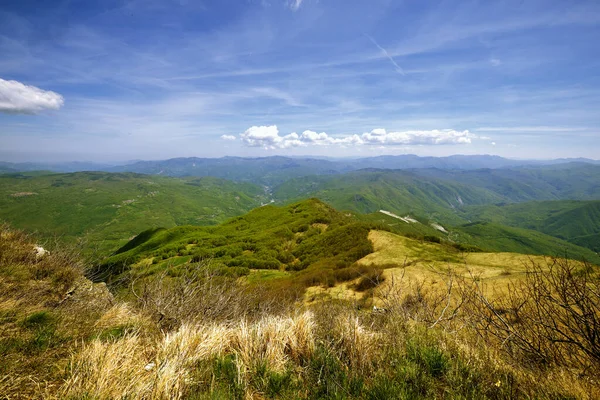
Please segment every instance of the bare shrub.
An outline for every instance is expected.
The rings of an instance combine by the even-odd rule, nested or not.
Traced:
[[[170,278],[168,270],[150,280],[134,280],[131,284],[131,291],[136,299],[136,306],[149,315],[164,329],[173,329],[185,322],[192,323],[198,321],[228,321],[260,316],[269,313],[277,314],[289,309],[292,305],[283,298],[272,296],[272,293],[256,291],[238,283],[236,279],[221,275],[211,267],[209,259],[189,266],[183,275]]]
[[[419,323],[423,323],[432,328],[443,322],[453,321],[458,315],[467,297],[461,289],[463,285],[459,284],[463,279],[450,270],[442,271],[431,268],[432,272],[439,276],[445,285],[445,289],[428,287],[426,280],[406,281],[404,270],[400,276],[389,279],[377,293],[384,305],[384,309],[406,321],[411,321]]]
[[[533,366],[548,366],[552,365],[574,367],[586,372],[597,373],[600,362],[600,276],[596,268],[586,263],[583,268],[573,262],[565,259],[553,258],[544,266],[531,261],[524,279],[511,283],[507,295],[491,300],[484,294],[481,284],[474,282],[469,311],[474,316],[473,325],[482,337],[495,342],[515,359]]]

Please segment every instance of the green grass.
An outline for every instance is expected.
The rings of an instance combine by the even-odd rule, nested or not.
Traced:
[[[290,273],[285,271],[273,270],[255,270],[250,272],[250,274],[246,277],[246,281],[253,284],[257,283],[261,283],[267,281],[275,280],[289,277]]]
[[[250,184],[236,183],[214,178],[194,178],[182,179],[132,174],[117,174],[94,172],[83,172],[68,174],[9,174],[0,176],[0,219],[9,222],[13,227],[37,232],[43,238],[59,237],[63,241],[74,242],[76,238],[83,238],[87,250],[97,249],[104,254],[121,246],[141,231],[158,227],[170,227],[189,224],[200,225],[213,225],[258,206],[265,199],[263,188]]]

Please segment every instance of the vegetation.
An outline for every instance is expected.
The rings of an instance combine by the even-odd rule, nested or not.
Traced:
[[[486,222],[476,222],[459,226],[453,229],[455,241],[467,243],[489,251],[501,251],[528,254],[546,255],[570,258],[579,260],[584,259],[596,264],[600,264],[600,256],[594,251],[540,232],[527,229],[517,228]]]
[[[403,171],[364,170],[341,175],[308,177],[291,180],[277,187],[274,191],[275,198],[280,200],[297,199],[309,197],[316,197],[341,210],[348,210],[360,213],[372,213],[382,209],[403,215],[408,214],[426,217],[431,220],[454,224],[464,222],[463,218],[456,214],[455,209],[466,205],[487,204],[500,202],[505,199],[490,191],[453,182],[421,177],[411,172]]]
[[[273,270],[299,272],[294,275],[293,284],[302,287],[323,283],[332,285],[343,276],[353,263],[370,253],[373,249],[367,235],[373,227],[386,228],[373,223],[358,221],[351,216],[338,212],[319,200],[311,199],[284,207],[264,206],[214,227],[196,227],[188,226],[144,232],[99,265],[94,270],[94,278],[122,284],[138,277],[150,276],[168,270],[171,276],[182,274],[191,263],[209,260],[222,274],[247,275],[253,270]],[[292,284],[290,276],[284,274],[287,284]],[[296,293],[291,288],[288,293]]]
[[[516,168],[493,172],[499,181],[482,184],[487,171],[358,171],[343,175],[302,177],[282,184],[285,176],[300,176],[316,164],[276,159],[292,171],[269,174],[268,181],[282,183],[273,194],[290,205],[254,207],[270,195],[269,189],[210,178],[171,178],[130,174],[96,173],[54,174],[43,172],[0,175],[0,217],[37,230],[44,241],[52,234],[64,234],[63,244],[46,252],[32,237],[3,225],[0,229],[0,398],[88,399],[255,398],[332,399],[445,398],[483,399],[534,398],[600,398],[600,271],[597,266],[598,201],[555,201],[508,204],[552,193],[553,197],[596,198],[595,167],[580,165]],[[90,265],[82,260],[81,246],[67,246],[77,238],[104,240],[105,258]],[[244,180],[268,164],[258,160],[253,169],[231,179]],[[224,175],[234,159],[210,165]],[[294,201],[313,193],[321,199]],[[320,198],[348,211],[338,212]]]
[[[600,227],[600,201],[581,201],[566,200],[562,201],[529,202],[513,204],[504,204],[468,207],[464,211],[468,218],[472,220],[491,222],[510,226],[535,230],[570,242],[590,249],[596,252],[600,252]]]
[[[565,164],[511,168],[468,170],[419,169],[414,171],[418,176],[441,179],[450,182],[460,182],[466,185],[485,189],[505,198],[506,202],[516,202],[550,200],[596,200],[600,198],[600,188],[597,183],[600,179],[600,165],[594,165],[586,163],[565,163]]]
[[[57,250],[43,256],[36,255],[33,242],[26,234],[0,226],[0,394],[9,398],[41,398],[54,391],[62,384],[69,357],[77,341],[87,339],[93,329],[94,322],[110,305],[112,297],[104,284],[94,285],[83,277],[84,268],[74,250]]]
[[[218,259],[201,259],[174,274],[167,268],[151,279],[135,279],[114,298],[103,284],[93,284],[81,276],[84,269],[72,253],[53,253],[40,257],[34,252],[33,243],[23,234],[4,228],[0,237],[0,364],[3,373],[0,392],[9,397],[42,398],[296,398],[343,399],[418,398],[595,398],[600,394],[596,328],[600,313],[600,275],[597,267],[556,259],[547,265],[542,258],[523,258],[529,264],[504,276],[512,296],[499,298],[484,288],[494,280],[480,278],[485,267],[490,276],[517,263],[516,258],[507,258],[493,266],[482,261],[494,254],[476,252],[467,256],[449,244],[420,241],[377,230],[369,234],[376,251],[355,264],[334,271],[354,270],[354,290],[362,296],[351,301],[298,302],[298,297],[282,296],[281,288],[262,281],[261,290],[245,278],[221,272]],[[329,259],[331,250],[321,245],[341,246],[337,235],[326,236],[326,232],[344,233],[343,227],[363,227],[315,199],[284,208],[264,207],[223,225],[234,231],[242,221],[258,223],[266,214],[273,222],[285,221],[304,234],[314,227],[320,228],[318,249],[305,249],[301,254]],[[424,269],[434,261],[438,285],[424,285],[423,277],[395,277],[387,271]],[[123,254],[144,246],[172,230],[151,232]],[[472,273],[440,267],[455,264]],[[532,329],[541,322],[544,330]],[[293,223],[296,219],[313,226]]]
[[[0,175],[0,218],[19,228],[37,232],[45,239],[58,237],[62,242],[73,243],[78,239],[86,243],[85,248],[104,254],[121,246],[139,232],[154,227],[171,227],[184,224],[211,225],[221,222],[230,217],[241,214],[259,205],[264,198],[263,188],[248,184],[239,184],[212,178],[180,179],[132,174],[117,174],[90,172],[69,174],[40,174],[34,173]]]

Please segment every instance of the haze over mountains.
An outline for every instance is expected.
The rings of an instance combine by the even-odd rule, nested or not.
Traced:
[[[358,158],[333,158],[289,157],[279,156],[252,158],[236,157],[208,158],[177,158],[153,161],[138,161],[117,165],[106,163],[74,162],[54,163],[32,162],[20,163],[0,162],[0,173],[26,171],[44,170],[58,172],[98,171],[115,172],[132,172],[148,174],[158,174],[172,176],[213,176],[233,180],[269,184],[281,183],[281,179],[300,176],[342,173],[366,168],[393,169],[403,169],[426,168],[466,170],[504,168],[526,166],[537,166],[576,163],[595,164],[600,166],[600,161],[585,158],[540,160],[518,160],[489,155],[457,155],[445,157],[422,157],[414,155],[385,156]]]

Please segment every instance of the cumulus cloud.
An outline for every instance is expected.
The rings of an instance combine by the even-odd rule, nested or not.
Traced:
[[[221,136],[221,139],[226,140],[232,141],[237,139],[236,138],[234,135],[226,135],[226,134]]]
[[[57,110],[63,106],[64,100],[61,95],[51,91],[46,91],[33,86],[26,85],[20,82],[12,80],[5,80],[0,78],[0,112],[16,114],[35,114],[47,109]]]
[[[270,126],[252,126],[239,136],[245,145],[252,147],[262,147],[266,149],[281,149],[312,145],[322,146],[331,145],[339,145],[343,146],[360,145],[394,146],[417,145],[447,145],[470,144],[473,138],[478,138],[467,130],[459,131],[450,129],[438,130],[421,130],[389,132],[382,128],[374,129],[370,132],[361,135],[355,134],[337,137],[331,136],[324,132],[318,133],[307,129],[299,135],[295,132],[281,136],[276,125]],[[232,140],[228,135],[222,135],[223,139]]]
[[[266,149],[272,149],[279,148],[281,149],[301,146],[305,144],[300,139],[297,133],[295,132],[285,136],[280,136],[279,131],[276,125],[272,125],[270,126],[253,126],[240,135],[240,137],[244,144],[251,147],[262,147]]]

